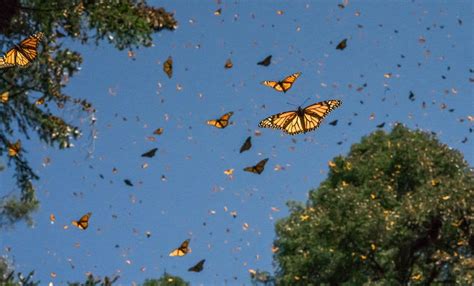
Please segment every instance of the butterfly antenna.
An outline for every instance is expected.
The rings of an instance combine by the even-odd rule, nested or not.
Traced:
[[[306,104],[306,103],[310,98],[309,96],[308,98],[306,98],[304,102],[299,106],[302,106]]]
[[[293,106],[298,107],[298,105],[288,102],[287,103],[287,104]]]

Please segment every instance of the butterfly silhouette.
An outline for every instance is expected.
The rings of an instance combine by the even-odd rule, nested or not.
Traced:
[[[243,169],[245,171],[253,173],[260,174],[264,171],[264,168],[266,164],[269,159],[270,158],[265,158],[267,159],[264,159],[259,162],[254,166],[250,166]]]

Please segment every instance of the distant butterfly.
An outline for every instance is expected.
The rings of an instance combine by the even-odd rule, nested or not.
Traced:
[[[310,105],[304,108],[298,107],[298,109],[294,111],[287,111],[273,115],[264,119],[259,123],[259,127],[281,129],[286,133],[291,135],[308,132],[318,128],[324,117],[333,110],[341,105],[343,101],[337,100],[327,100]]]
[[[335,126],[337,125],[338,121],[337,119],[329,123],[330,125]]]
[[[259,162],[254,166],[247,167],[243,169],[245,171],[258,174],[261,174],[264,170],[265,165],[269,159],[267,158],[265,159],[264,159]]]
[[[35,105],[42,105],[44,104],[46,99],[45,97],[42,97],[40,98],[35,101]]]
[[[268,66],[272,63],[271,62],[272,55],[267,56],[265,59],[264,59],[261,61],[257,63],[257,65]]]
[[[188,269],[188,271],[193,272],[200,272],[204,269],[203,268],[205,261],[205,259],[200,260],[197,264],[196,264]]]
[[[347,39],[343,39],[336,47],[336,49],[340,50],[344,50],[347,46]]]
[[[133,183],[128,179],[124,179],[124,183],[128,186],[132,187],[133,185]]]
[[[229,69],[233,67],[233,63],[232,63],[231,59],[227,59],[227,60],[224,66],[226,68],[224,69]]]
[[[230,117],[233,115],[233,112],[228,112],[220,117],[221,118],[213,120],[209,120],[208,119],[207,124],[217,127],[215,128],[224,128],[228,126]]]
[[[378,128],[383,128],[385,126],[385,122],[382,123],[375,126]]]
[[[241,147],[240,149],[240,153],[241,153],[248,150],[252,147],[251,140],[251,136],[249,136]]]
[[[14,157],[18,155],[21,149],[21,142],[22,141],[18,140],[14,143],[10,143],[7,148],[8,150],[8,154],[10,157]]]
[[[158,128],[152,133],[156,135],[161,135],[163,133],[164,129],[162,128]]]
[[[186,255],[186,254],[191,252],[191,248],[189,248],[190,239],[188,239],[183,242],[182,243],[179,247],[173,250],[169,253],[169,256],[182,256]]]
[[[0,103],[7,103],[9,99],[9,93],[10,92],[6,91],[0,94]]]
[[[297,72],[287,77],[280,81],[263,81],[262,84],[266,86],[270,87],[280,92],[284,92],[288,91],[296,80],[301,74],[301,72]]]
[[[92,213],[90,212],[81,217],[78,221],[72,221],[72,225],[73,225],[83,230],[87,229],[89,225],[89,218],[91,217]]]
[[[173,61],[171,56],[169,56],[167,60],[163,63],[163,70],[167,75],[170,78],[172,78],[173,70]]]
[[[159,148],[154,148],[142,154],[141,157],[146,157],[151,158],[155,156],[156,152],[158,149]]]
[[[20,42],[20,44],[16,45],[11,49],[7,51],[4,55],[0,57],[0,68],[4,68],[13,66],[17,66],[24,67],[30,63],[36,58],[38,53],[37,48],[44,35],[42,32],[32,35]]]

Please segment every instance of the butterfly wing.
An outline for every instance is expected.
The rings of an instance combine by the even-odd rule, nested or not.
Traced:
[[[286,132],[286,128],[289,126],[291,122],[298,121],[299,119],[296,111],[284,111],[286,112],[279,113],[268,117],[264,119],[259,123],[259,127],[268,128],[280,129]],[[293,122],[292,126],[296,124],[294,123]]]
[[[227,127],[229,122],[230,117],[233,115],[233,112],[228,112],[220,117],[219,119],[215,120],[209,120],[208,119],[207,124],[217,127],[215,128],[222,128],[220,129]]]
[[[265,159],[264,159],[259,162],[254,166],[247,167],[242,170],[253,173],[260,174],[263,172],[265,165],[269,159],[267,158]]]
[[[280,86],[279,82],[275,81],[265,81],[261,82],[263,85],[273,88],[278,91],[282,91],[281,84]]]
[[[343,101],[337,100],[327,100],[310,105],[303,109],[304,115],[303,129],[303,133],[313,130],[318,128],[324,118],[333,110],[341,105]]]
[[[241,153],[248,150],[252,147],[251,140],[251,136],[249,136],[241,147],[240,149],[240,153]]]
[[[173,70],[173,61],[171,56],[169,56],[167,60],[164,62],[163,66],[163,70],[169,78],[172,78]]]
[[[257,65],[268,66],[272,63],[271,62],[272,55],[267,56],[265,59],[264,59],[261,61],[257,63]]]
[[[72,221],[72,224],[77,227],[83,230],[87,229],[89,225],[89,218],[91,217],[92,213],[90,212],[83,216],[77,221]]]
[[[204,269],[203,268],[205,261],[205,259],[203,259],[201,260],[193,266],[188,269],[188,271],[193,272],[200,272]]]
[[[283,92],[285,92],[289,90],[292,86],[293,84],[296,80],[301,74],[301,72],[297,72],[287,77],[280,82],[281,88]]]

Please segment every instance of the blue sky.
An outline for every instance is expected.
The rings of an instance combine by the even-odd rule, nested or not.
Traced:
[[[462,152],[471,166],[474,161],[470,116],[473,116],[472,77],[472,5],[469,1],[403,2],[350,1],[346,8],[340,9],[335,1],[225,1],[221,4],[211,1],[151,2],[174,12],[180,26],[173,32],[164,31],[154,36],[154,47],[136,50],[135,60],[104,42],[98,47],[69,42],[65,43],[82,53],[85,60],[81,72],[71,79],[66,91],[72,96],[89,100],[95,105],[97,121],[93,127],[89,126],[90,118],[70,108],[58,114],[83,128],[84,135],[71,150],[60,151],[47,147],[34,139],[23,144],[29,153],[30,163],[42,179],[36,184],[41,207],[34,215],[35,224],[32,229],[22,223],[1,233],[2,252],[19,272],[37,271],[35,278],[58,285],[71,281],[84,281],[87,271],[99,276],[119,274],[118,284],[126,285],[161,276],[164,271],[180,276],[196,285],[240,285],[249,283],[248,269],[272,270],[272,245],[275,221],[288,214],[285,204],[288,200],[305,201],[309,190],[318,186],[327,175],[327,164],[334,156],[347,154],[351,145],[375,130],[377,125],[386,122],[384,130],[390,130],[394,122],[436,133],[442,142]],[[328,99],[341,99],[343,105],[331,113],[318,130],[303,135],[289,136],[277,130],[257,128],[258,122],[271,114],[293,109],[309,97],[308,104]],[[264,80],[276,80],[298,71],[303,73],[288,93],[278,93],[259,83]],[[232,125],[220,130],[204,124],[207,120],[216,118],[233,110]],[[192,254],[179,258],[168,257],[169,252],[187,238],[191,239]],[[15,192],[10,170],[0,172],[1,193]],[[242,172],[243,168],[269,157],[265,172],[259,175]],[[87,212],[92,212],[89,229],[82,231],[69,224]],[[169,80],[162,70],[162,64],[169,56],[174,60],[174,77]],[[201,259],[207,259],[202,273],[191,273],[186,270]],[[248,136],[252,136],[253,149],[240,154],[239,148]],[[274,56],[269,68],[255,65],[270,54]],[[159,150],[154,158],[141,158],[141,154],[155,147]],[[347,48],[341,51],[334,48],[343,38],[348,38]],[[233,179],[229,179],[222,171],[235,168]],[[157,127],[165,128],[162,136],[152,136]],[[229,57],[234,68],[226,70],[223,65]],[[51,224],[48,217],[55,213],[57,223]],[[125,186],[123,179],[130,179],[135,186]],[[213,14],[218,8],[223,8],[220,17]],[[43,167],[44,158],[50,158],[51,163]],[[411,90],[415,95],[415,101],[408,99]],[[327,124],[337,119],[337,127]],[[92,139],[92,132],[97,132],[97,140]],[[254,136],[258,129],[262,136]],[[283,170],[274,170],[278,164]]]

